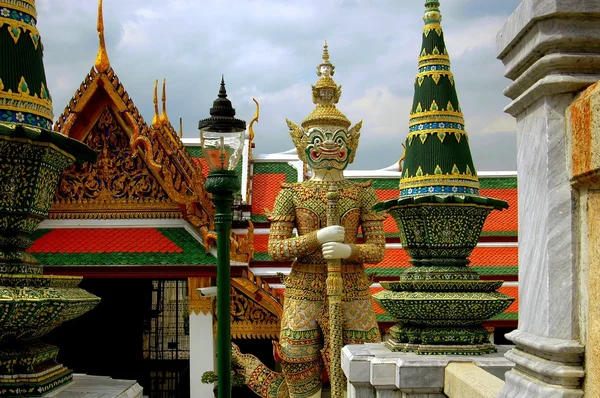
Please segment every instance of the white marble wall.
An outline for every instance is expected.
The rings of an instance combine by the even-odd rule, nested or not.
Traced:
[[[517,365],[507,374],[505,387],[499,397],[579,397],[584,394],[580,387],[584,372],[582,365],[583,347],[579,341],[580,296],[578,292],[579,280],[577,261],[577,205],[568,175],[567,144],[565,125],[565,110],[579,92],[600,79],[600,0],[524,0],[498,33],[496,42],[499,56],[505,67],[505,76],[514,80],[503,93],[513,100],[504,110],[517,119],[518,151],[517,158],[519,205],[519,328],[508,336],[517,346],[505,355]]]
[[[541,98],[518,117],[517,122],[518,152],[517,159],[519,202],[519,274],[520,290],[519,329],[536,335],[570,340],[578,337],[577,325],[578,311],[573,300],[576,281],[575,265],[573,253],[573,216],[570,183],[567,176],[564,125],[564,111],[574,97],[573,93]]]
[[[212,384],[202,384],[201,377],[204,372],[215,369],[215,347],[213,331],[213,323],[212,314],[204,314],[201,312],[197,315],[192,312],[189,316],[190,318],[190,398],[206,398],[214,396]]]

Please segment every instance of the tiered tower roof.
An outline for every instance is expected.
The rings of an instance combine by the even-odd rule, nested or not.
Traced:
[[[439,193],[456,194],[479,194],[479,182],[470,151],[468,137],[463,116],[458,99],[454,78],[450,68],[450,60],[444,39],[438,0],[426,0],[425,7],[422,47],[419,57],[413,104],[411,109],[408,135],[405,144],[405,154],[402,177],[400,183],[400,197]]]

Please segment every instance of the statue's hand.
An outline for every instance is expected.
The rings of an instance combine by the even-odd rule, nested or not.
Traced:
[[[327,242],[322,245],[322,251],[324,259],[345,259],[351,256],[351,252],[352,252],[351,248],[348,244],[337,242]]]
[[[342,242],[345,236],[345,232],[344,227],[340,226],[331,226],[320,229],[317,233],[317,239],[319,243],[323,245],[324,243],[331,242]]]

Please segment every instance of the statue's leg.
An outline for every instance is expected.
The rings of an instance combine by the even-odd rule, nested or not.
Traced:
[[[364,270],[360,269],[355,272],[350,272],[343,275],[343,286],[342,309],[344,321],[343,332],[343,341],[344,345],[351,344],[376,343],[381,341],[381,338],[374,310],[372,298],[370,292],[371,279],[365,274]]]
[[[322,277],[317,274],[311,274],[294,272],[286,280],[286,294],[284,302],[284,308],[281,320],[280,351],[282,359],[282,368],[290,394],[290,398],[298,398],[319,397],[322,384],[321,376],[323,367],[320,351],[322,346],[322,335],[318,325],[317,320],[323,308],[322,296],[314,295],[299,288],[311,279],[315,282]]]

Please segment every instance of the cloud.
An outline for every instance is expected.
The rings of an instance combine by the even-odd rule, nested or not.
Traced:
[[[506,18],[503,16],[485,16],[474,20],[471,24],[452,24],[444,29],[444,35],[447,42],[449,52],[451,59],[457,59],[472,51],[476,50],[483,47],[493,47],[495,44],[495,35],[502,27]]]
[[[152,92],[154,80],[167,77],[168,109],[172,121],[183,116],[185,137],[197,137],[196,121],[207,116],[218,91],[221,74],[225,75],[228,93],[240,118],[250,120],[254,114],[253,96],[261,103],[260,121],[255,127],[257,153],[281,152],[293,147],[284,121],[286,117],[300,123],[313,108],[310,85],[316,82],[315,67],[321,60],[323,39],[328,41],[331,60],[336,66],[335,81],[344,87],[339,107],[353,123],[364,118],[363,133],[354,168],[382,168],[398,160],[406,133],[421,40],[423,1],[408,2],[395,0],[237,0],[233,1],[149,0],[104,0],[105,35],[111,64],[146,120],[152,119]],[[494,39],[496,32],[519,0],[503,0],[501,4],[478,0],[444,0],[441,6],[444,28],[460,99],[467,121],[467,128],[473,140],[502,131],[512,131],[510,119],[501,112],[507,101],[501,94],[507,82],[502,76],[502,65],[495,57]],[[45,49],[44,59],[49,89],[53,97],[55,109],[62,110],[94,63],[98,44],[95,1],[37,0],[39,26]],[[516,158],[515,150],[506,147],[506,158]]]
[[[490,121],[480,130],[481,134],[489,134],[498,133],[515,132],[516,130],[516,120],[512,116],[508,115],[504,115]]]
[[[361,98],[356,99],[342,109],[349,117],[356,118],[356,120],[351,119],[353,123],[357,122],[359,118],[364,120],[363,127],[363,136],[372,139],[383,139],[383,136],[390,136],[403,137],[407,129],[410,110],[412,103],[412,95],[401,97],[392,93],[388,87],[380,85],[367,89]]]

